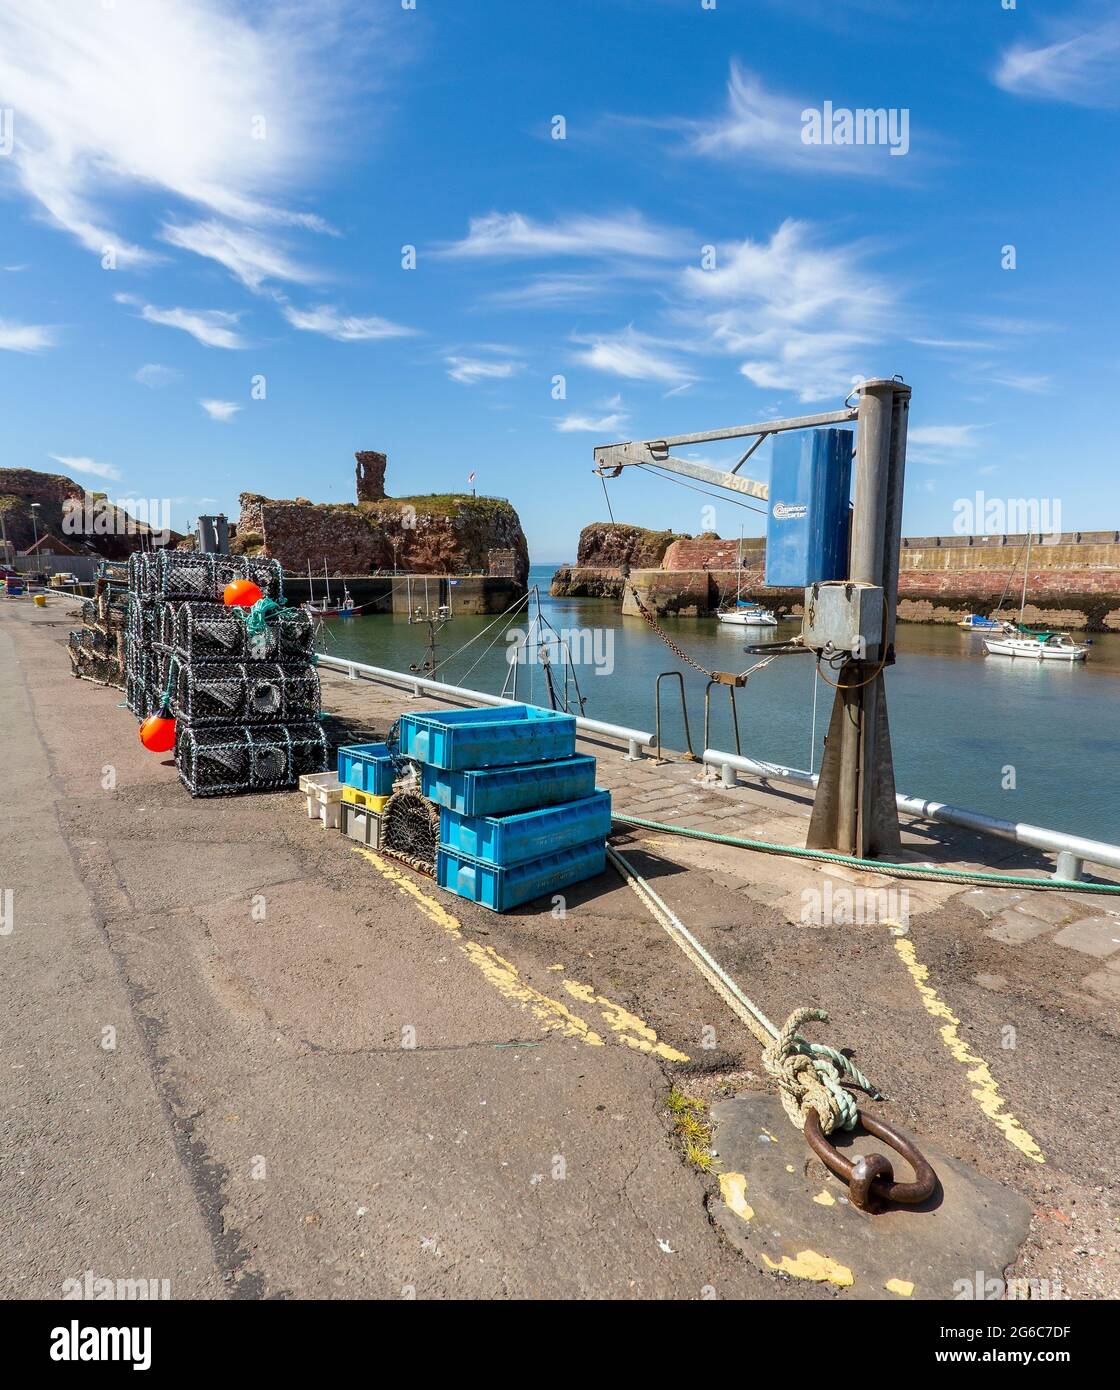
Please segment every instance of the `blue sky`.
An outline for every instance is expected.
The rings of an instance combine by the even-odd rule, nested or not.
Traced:
[[[472,469],[479,489],[518,506],[536,562],[572,558],[580,526],[607,515],[600,482],[591,474],[592,446],[836,407],[858,376],[901,373],[914,388],[905,528],[912,535],[952,530],[955,500],[974,495],[1058,499],[1065,530],[1120,526],[1116,428],[1107,413],[1117,394],[1117,108],[1120,101],[1120,21],[1112,4],[945,0],[931,6],[881,0],[534,0],[311,0],[301,5],[162,0],[6,0],[0,15],[0,262],[0,400],[4,465],[65,472],[115,498],[173,496],[175,525],[219,507],[236,516],[239,491],[352,501],[354,449],[387,451],[389,492],[462,490]],[[610,486],[617,519],[697,533],[706,499],[663,480],[627,475]],[[805,144],[803,113],[831,109],[893,109],[908,145]],[[762,517],[719,499],[713,523],[725,535],[761,533]],[[712,446],[694,456],[729,463],[735,448]]]

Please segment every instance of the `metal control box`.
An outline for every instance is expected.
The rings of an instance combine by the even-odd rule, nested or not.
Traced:
[[[830,650],[848,652],[859,658],[876,653],[882,638],[883,610],[883,591],[878,585],[837,581],[812,584],[806,588],[802,632],[805,646],[817,651]]]
[[[766,538],[765,583],[769,587],[802,588],[815,582],[840,579],[848,574],[849,504],[853,435],[851,430],[831,428],[778,434],[773,440]]]

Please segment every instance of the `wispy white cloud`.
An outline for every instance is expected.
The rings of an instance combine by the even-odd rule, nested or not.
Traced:
[[[48,456],[71,472],[85,473],[106,480],[119,481],[121,477],[119,469],[115,465],[99,462],[87,456],[65,456],[52,453]]]
[[[162,239],[173,246],[216,261],[250,290],[258,291],[266,279],[306,284],[315,282],[317,273],[294,262],[282,248],[260,233],[211,219],[182,225],[165,223],[161,232]]]
[[[221,423],[229,423],[236,413],[240,411],[242,407],[238,403],[216,399],[200,399],[199,404],[211,419]]]
[[[979,446],[978,426],[973,424],[912,426],[908,429],[907,448],[908,461],[934,465],[943,465],[958,461],[961,454],[970,452]]]
[[[254,8],[250,16],[219,0],[117,0],[110,6],[76,0],[6,0],[0,11],[0,90],[16,114],[14,155],[9,163],[23,189],[47,215],[97,255],[111,245],[122,267],[152,264],[156,255],[119,235],[111,207],[122,195],[153,189],[221,216],[255,224],[282,223],[322,229],[321,218],[284,205],[298,177],[324,157],[343,79],[337,63],[324,62],[324,50],[338,39],[340,3],[318,11],[312,24],[291,4]]]
[[[808,224],[787,219],[767,241],[745,240],[717,248],[716,268],[707,270],[689,266],[683,273],[684,290],[692,302],[681,317],[706,336],[713,348],[741,357],[740,372],[757,387],[796,391],[801,401],[817,400],[847,390],[856,376],[869,375],[871,348],[880,346],[893,328],[896,311],[896,290],[863,266],[867,248],[861,245],[823,246]]]
[[[611,433],[624,429],[629,417],[621,413],[613,413],[596,419],[585,415],[570,414],[556,420],[553,427],[560,432],[581,432],[602,434]]]
[[[301,310],[285,302],[282,306],[283,315],[292,326],[300,330],[314,332],[341,341],[368,341],[414,335],[416,330],[376,316],[362,316],[346,315],[334,306],[327,304],[319,305],[307,310]]]
[[[892,158],[889,144],[806,143],[802,134],[810,129],[802,114],[808,110],[823,112],[823,97],[815,97],[811,102],[768,88],[760,77],[732,61],[728,80],[726,109],[717,116],[706,120],[678,120],[662,123],[685,132],[686,148],[699,155],[740,163],[760,165],[809,175],[874,176],[889,174],[898,178],[900,160]],[[878,109],[869,101],[864,109]]]
[[[181,376],[180,372],[165,365],[152,363],[143,365],[134,375],[134,379],[139,383],[151,389],[159,389],[170,384]]]
[[[991,380],[998,385],[1029,394],[1044,395],[1052,393],[1055,389],[1053,378],[1047,374],[1017,371],[1005,369],[994,369],[991,375]]]
[[[145,303],[133,295],[119,294],[115,297],[118,302],[138,307],[141,318],[151,323],[172,327],[185,331],[205,346],[229,349],[239,349],[248,346],[237,330],[240,317],[238,313],[220,310],[195,310],[179,307],[163,308]]]
[[[437,254],[448,257],[480,259],[549,256],[602,257],[617,255],[657,259],[671,257],[681,252],[682,239],[679,233],[648,222],[637,211],[607,216],[574,215],[551,223],[538,222],[518,212],[494,213],[471,219],[467,236],[462,240],[440,248]]]
[[[1069,19],[1055,28],[1053,41],[1037,46],[1019,43],[1005,49],[993,76],[997,85],[1015,95],[1061,101],[1088,107],[1114,107],[1120,104],[1120,19],[1111,14],[1099,22]]]
[[[677,385],[695,379],[695,373],[682,365],[673,354],[670,345],[636,330],[631,324],[614,334],[591,335],[576,335],[573,340],[582,346],[576,357],[579,362],[594,369],[633,380],[661,382]]]
[[[544,308],[569,304],[574,301],[584,300],[593,295],[601,295],[606,288],[604,276],[590,274],[554,274],[536,277],[522,284],[497,291],[486,296],[487,303],[514,308]]]
[[[485,359],[461,355],[447,355],[445,360],[450,378],[463,384],[474,385],[481,381],[508,379],[520,371],[524,365],[521,361],[510,359]]]
[[[44,325],[22,324],[0,318],[0,350],[4,350],[25,353],[35,353],[56,346],[56,331],[54,327]]]

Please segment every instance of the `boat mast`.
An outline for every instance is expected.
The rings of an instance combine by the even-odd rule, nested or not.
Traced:
[[[310,557],[308,561],[309,597],[309,601],[313,606],[314,602],[313,585],[311,564]]]
[[[326,604],[329,608],[331,604],[331,600],[329,584],[329,578],[326,560],[324,556],[324,574],[326,586]]]
[[[1029,565],[1032,535],[1028,532],[1027,538],[1026,553],[1022,585],[1021,602],[1019,620],[1020,627],[1023,623],[1027,586],[1027,574]]]

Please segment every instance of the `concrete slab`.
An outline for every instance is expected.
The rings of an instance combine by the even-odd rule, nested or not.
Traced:
[[[1085,977],[1082,983],[1100,997],[1120,1005],[1120,971],[1114,970],[1111,965],[1104,969],[1096,971]]]
[[[1056,934],[1053,939],[1056,944],[1100,958],[1111,956],[1120,951],[1120,923],[1108,917],[1088,917],[1072,923]]]
[[[960,894],[957,900],[961,905],[982,913],[986,918],[997,916],[1006,909],[1022,901],[1026,893],[1015,891],[980,888],[974,888]]]
[[[1054,931],[1055,922],[1034,915],[1024,908],[1014,907],[999,914],[987,930],[987,935],[1008,945],[1017,945]]]
[[[973,1286],[977,1269],[987,1277],[1002,1277],[1029,1232],[1031,1207],[1023,1198],[954,1158],[924,1136],[914,1136],[939,1175],[940,1188],[926,1205],[867,1215],[850,1206],[846,1186],[825,1169],[787,1119],[778,1099],[770,1094],[748,1094],[718,1104],[712,1108],[722,1201],[714,1202],[713,1218],[732,1242],[761,1269],[790,1280],[825,1284],[836,1293],[859,1299],[953,1299],[962,1280]],[[837,1148],[851,1159],[856,1153],[891,1152],[878,1141],[862,1133],[832,1137]],[[905,1165],[892,1154],[898,1175],[908,1175]]]
[[[1060,925],[1069,922],[1083,913],[1083,909],[1071,903],[1064,897],[1049,890],[1037,890],[1027,894],[1021,905],[1022,910],[1034,917]]]

